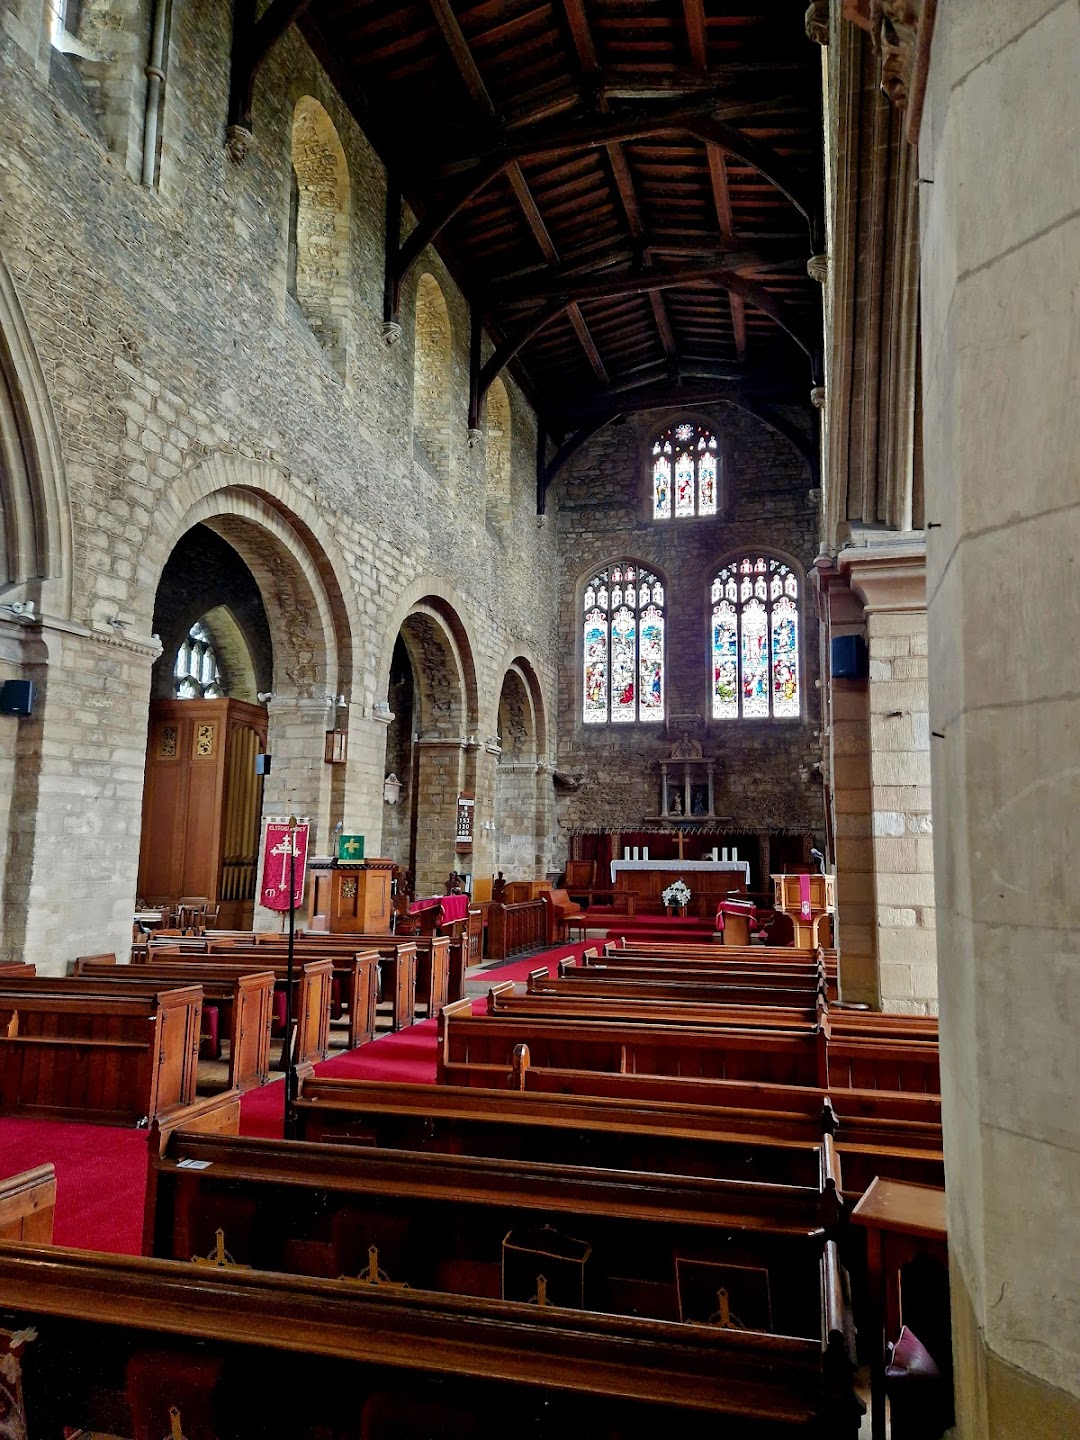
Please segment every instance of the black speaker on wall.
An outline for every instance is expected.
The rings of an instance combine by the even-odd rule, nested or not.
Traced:
[[[256,775],[263,776],[270,774],[272,758],[269,753],[262,753],[255,756],[255,771]]]
[[[831,644],[831,674],[834,679],[862,680],[868,678],[868,652],[864,637],[857,635],[833,637]]]
[[[32,715],[36,691],[34,682],[22,680],[6,680],[0,686],[0,713],[24,717]]]

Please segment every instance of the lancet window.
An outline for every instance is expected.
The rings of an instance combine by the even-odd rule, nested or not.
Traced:
[[[658,577],[630,562],[620,562],[591,577],[585,589],[582,610],[584,648],[583,689],[583,719],[585,723],[624,723],[656,721],[664,719],[665,691],[664,658],[664,586]]]
[[[177,699],[188,698],[216,699],[225,697],[225,690],[217,658],[209,631],[202,623],[197,622],[179,648],[174,667],[175,694]]]
[[[799,580],[790,565],[777,558],[750,554],[725,563],[713,580],[711,595],[712,716],[716,719],[739,718],[798,718],[801,713],[801,685],[799,651],[800,598]]]

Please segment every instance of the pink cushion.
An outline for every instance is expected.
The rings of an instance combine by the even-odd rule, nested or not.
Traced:
[[[941,1373],[933,1358],[915,1335],[907,1326],[903,1326],[897,1341],[891,1345],[891,1358],[886,1370],[887,1379],[915,1378],[926,1379],[941,1379]]]

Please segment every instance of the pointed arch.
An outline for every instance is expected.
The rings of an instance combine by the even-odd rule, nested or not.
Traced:
[[[10,271],[0,257],[0,593],[17,591],[57,617],[70,619],[72,599],[72,520],[58,430],[44,377]]]

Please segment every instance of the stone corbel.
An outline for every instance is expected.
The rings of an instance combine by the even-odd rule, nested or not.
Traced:
[[[926,610],[926,562],[923,532],[909,532],[903,535],[894,533],[875,536],[871,542],[844,545],[836,557],[837,570],[861,601],[867,613],[912,613]]]
[[[897,108],[906,111],[905,136],[911,144],[917,143],[929,63],[929,52],[938,0],[844,0],[843,16],[869,33],[880,63],[880,82],[882,90]]]

